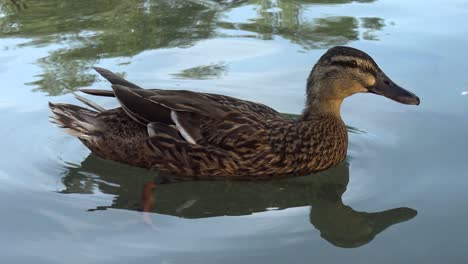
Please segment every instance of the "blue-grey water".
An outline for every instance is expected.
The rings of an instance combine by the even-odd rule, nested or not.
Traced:
[[[4,0],[0,2],[0,211],[0,263],[393,263],[468,263],[468,245],[468,94],[468,41],[468,2],[461,0],[436,1],[370,0],[222,0],[139,0],[135,1],[47,0],[38,1]],[[359,94],[345,101],[342,111],[343,119],[352,127],[347,162],[318,174],[289,180],[257,183],[241,182],[189,182],[157,186],[152,213],[141,213],[143,186],[154,178],[153,172],[101,160],[94,156],[77,140],[48,122],[47,101],[77,103],[70,92],[80,87],[109,88],[108,84],[89,67],[96,66],[108,68],[146,88],[185,89],[230,95],[267,104],[282,112],[299,114],[304,104],[305,79],[319,56],[334,45],[347,45],[367,51],[395,82],[417,94],[422,102],[419,107],[403,105],[372,94]],[[119,105],[111,98],[95,98],[105,108]]]

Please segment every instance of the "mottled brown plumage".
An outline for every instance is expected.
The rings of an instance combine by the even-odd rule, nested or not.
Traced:
[[[96,111],[68,104],[49,104],[53,112],[52,121],[65,128],[67,132],[79,138],[93,153],[102,158],[146,168],[155,169],[172,174],[175,179],[203,179],[256,180],[277,178],[323,170],[338,164],[345,159],[348,141],[346,127],[340,116],[340,105],[344,98],[358,92],[374,92],[406,104],[419,104],[419,98],[390,81],[369,56],[361,51],[346,47],[336,47],[331,49],[317,62],[308,79],[306,107],[302,116],[296,119],[287,118],[268,106],[223,95],[169,90],[145,90],[105,69],[94,68],[112,84],[112,91],[86,89],[81,91],[100,96],[115,96],[122,107],[106,110],[82,97],[77,98]]]

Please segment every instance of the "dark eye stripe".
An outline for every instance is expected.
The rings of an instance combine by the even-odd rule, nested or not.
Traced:
[[[338,61],[333,61],[332,60],[331,65],[335,65],[340,66],[354,68],[358,67],[358,66],[357,62],[353,60],[346,61],[340,60],[336,60]],[[373,69],[365,66],[360,66],[359,69],[365,72],[367,72],[371,74],[376,75],[376,70]]]
[[[357,62],[353,60],[346,61],[338,60],[336,61],[332,61],[331,65],[336,65],[348,67],[357,67]]]

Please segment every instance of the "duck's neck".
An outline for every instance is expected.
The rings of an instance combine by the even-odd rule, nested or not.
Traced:
[[[304,120],[311,119],[318,116],[332,116],[337,118],[341,120],[340,109],[344,98],[340,98],[335,96],[332,89],[330,87],[326,87],[328,83],[320,82],[308,82],[307,93],[306,105],[302,116]]]
[[[341,106],[343,100],[326,100],[314,99],[309,101],[309,98],[306,103],[306,106],[304,110],[302,115],[304,120],[311,119],[318,116],[331,116],[341,120],[340,110]]]

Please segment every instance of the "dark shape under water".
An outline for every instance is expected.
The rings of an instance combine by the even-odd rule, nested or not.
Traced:
[[[152,208],[152,212],[186,218],[204,218],[220,216],[238,216],[267,211],[273,208],[280,210],[296,207],[311,206],[310,217],[311,224],[320,231],[322,237],[335,246],[349,248],[358,247],[368,243],[378,234],[392,225],[410,220],[417,215],[417,211],[409,208],[398,208],[370,213],[357,211],[344,204],[341,197],[346,190],[349,179],[349,167],[345,162],[338,166],[316,174],[303,177],[264,182],[186,182],[158,185],[153,196],[155,202]],[[92,208],[91,211],[113,208],[138,211],[145,205],[141,199],[144,186],[149,182],[153,182],[155,176],[154,172],[99,159],[92,154],[77,168],[70,168],[62,180],[65,186],[63,193],[92,193],[97,189],[102,192],[116,196],[111,205]]]

